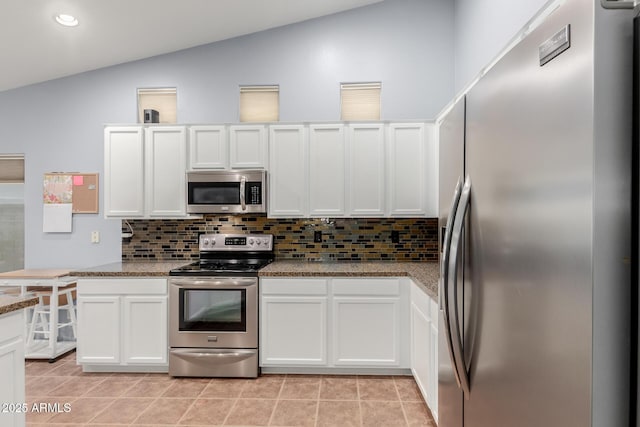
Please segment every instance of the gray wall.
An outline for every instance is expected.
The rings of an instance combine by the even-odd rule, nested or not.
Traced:
[[[528,0],[524,1],[504,0],[455,0],[455,91],[459,92],[497,55],[532,17],[550,1],[547,0]]]
[[[382,118],[390,120],[433,119],[454,94],[454,9],[451,0],[387,0],[382,3],[302,23],[144,60],[116,66],[0,93],[0,153],[25,153],[25,268],[66,267],[77,268],[119,261],[121,256],[120,220],[104,220],[102,209],[99,214],[73,215],[73,233],[54,234],[42,232],[42,174],[51,171],[99,172],[103,172],[102,130],[105,123],[132,123],[136,121],[136,87],[174,86],[178,87],[178,121],[184,123],[236,122],[238,118],[238,84],[280,84],[281,121],[339,120],[339,82],[382,80]],[[101,231],[101,244],[90,244],[91,230]]]

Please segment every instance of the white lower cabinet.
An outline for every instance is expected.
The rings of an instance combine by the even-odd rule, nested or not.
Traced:
[[[0,402],[4,405],[0,414],[0,427],[20,427],[25,425],[25,409],[22,405],[26,402],[25,397],[25,362],[24,339],[24,327],[25,323],[24,308],[0,316],[0,378],[2,378],[2,387],[0,387]]]
[[[409,368],[408,344],[408,320],[403,317],[403,305],[408,306],[408,292],[403,292],[398,279],[381,279],[377,278],[355,279],[262,278],[260,283],[261,301],[260,350],[262,367],[368,368]],[[403,326],[407,334],[402,334]]]
[[[261,284],[261,327],[260,357],[262,365],[284,366],[289,365],[307,365],[322,366],[327,364],[327,284],[325,280],[305,279],[297,280],[263,280]]]
[[[136,279],[126,278],[110,278],[106,279],[79,279],[78,284],[78,296],[77,300],[78,316],[77,361],[88,371],[97,366],[99,370],[138,370],[143,371],[152,370],[166,371],[168,360],[167,329],[168,325],[167,308],[167,280],[151,278]]]
[[[416,284],[411,283],[411,370],[421,392],[432,413],[437,420],[438,354],[438,304],[423,292]]]
[[[334,279],[332,284],[333,326],[332,340],[333,344],[333,364],[337,366],[390,366],[399,367],[401,363],[401,307],[401,292],[399,279],[362,279]]]

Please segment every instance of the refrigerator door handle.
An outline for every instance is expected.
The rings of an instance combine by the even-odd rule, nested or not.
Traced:
[[[451,280],[451,286],[453,290],[453,298],[449,300],[452,316],[450,316],[451,324],[451,341],[455,363],[454,367],[458,368],[456,377],[460,380],[459,384],[468,400],[470,392],[469,377],[465,364],[463,353],[462,337],[460,331],[460,320],[457,301],[458,299],[457,285],[458,277],[458,261],[463,228],[470,201],[471,191],[471,181],[469,176],[467,176],[463,187],[455,217],[451,234],[451,240],[449,268],[448,276]]]
[[[449,279],[448,277],[449,271],[451,240],[451,231],[458,206],[462,190],[462,179],[459,177],[456,185],[447,220],[445,230],[445,235],[443,245],[443,252],[441,264],[441,276],[439,294],[439,307],[443,315],[445,339],[447,346],[449,357],[453,368],[453,372],[457,383],[459,387],[461,383],[458,372],[452,344],[451,327],[449,307]]]

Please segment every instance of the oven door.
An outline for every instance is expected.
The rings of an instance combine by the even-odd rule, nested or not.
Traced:
[[[186,277],[184,278],[171,278],[169,282],[169,345],[173,348],[258,348],[258,303],[258,278],[246,278]]]

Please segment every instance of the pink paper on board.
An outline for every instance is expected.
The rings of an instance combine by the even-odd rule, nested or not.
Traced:
[[[73,176],[73,185],[76,186],[82,186],[83,184],[83,176],[81,175],[76,175],[78,176]]]

